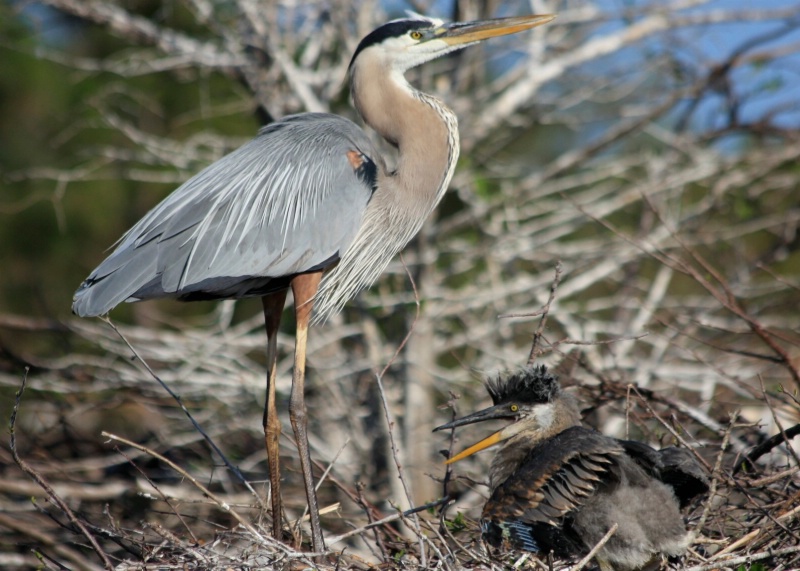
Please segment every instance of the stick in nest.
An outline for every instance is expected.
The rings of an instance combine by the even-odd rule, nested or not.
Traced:
[[[579,571],[585,567],[585,566],[599,551],[610,539],[616,532],[618,528],[618,524],[616,522],[609,530],[588,553],[585,557],[578,562],[575,566],[570,569],[570,571]]]
[[[221,459],[225,465],[245,486],[255,498],[264,512],[269,511],[263,498],[254,490],[250,483],[244,476],[238,468],[232,464],[206,432],[201,427],[184,404],[180,396],[171,389],[168,384],[161,379],[116,326],[107,315],[101,318],[107,322],[151,376],[155,380],[160,384],[177,403],[194,427],[212,449]]]
[[[43,477],[30,466],[19,456],[16,445],[16,436],[15,427],[22,396],[25,389],[29,367],[26,367],[20,387],[15,396],[15,401],[9,423],[10,438],[9,443],[13,458],[20,469],[35,481],[47,494],[51,501],[59,507],[69,520],[88,540],[92,548],[100,558],[107,570],[112,571],[114,567],[108,556],[97,542],[95,537],[83,524]]]

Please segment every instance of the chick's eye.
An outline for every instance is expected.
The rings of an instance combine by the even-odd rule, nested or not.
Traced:
[[[517,412],[519,409],[518,405],[514,404],[513,403],[510,407],[511,412]]]
[[[409,34],[412,39],[416,40],[420,40],[422,37],[422,33],[418,31],[411,31],[410,34]]]

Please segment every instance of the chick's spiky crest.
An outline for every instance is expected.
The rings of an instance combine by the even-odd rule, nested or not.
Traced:
[[[561,393],[561,388],[558,381],[558,377],[548,371],[545,365],[532,365],[510,372],[503,372],[486,380],[486,387],[495,405],[510,401],[526,404],[543,404],[553,402]]]

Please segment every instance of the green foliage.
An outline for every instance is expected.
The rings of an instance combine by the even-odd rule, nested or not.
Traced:
[[[458,512],[455,518],[451,519],[452,520],[445,519],[444,523],[448,530],[454,533],[465,530],[467,527],[467,523],[464,515],[462,512]]]
[[[233,79],[222,74],[188,69],[123,77],[111,70],[129,60],[136,49],[145,57],[148,49],[133,48],[100,28],[66,18],[44,7],[27,18],[5,3],[0,6],[0,34],[5,40],[0,47],[0,154],[2,169],[0,200],[0,257],[3,261],[0,295],[0,311],[65,318],[70,315],[71,294],[117,239],[148,210],[186,178],[254,134],[258,126],[249,111],[253,103]],[[193,20],[179,5],[159,16],[162,24],[193,32]],[[194,142],[191,137],[208,134],[233,137],[225,148]],[[162,138],[163,153],[152,153],[136,137]],[[95,62],[102,67],[91,71],[70,68],[59,61]],[[160,9],[158,2],[136,2],[134,7],[144,15]],[[178,306],[175,312],[207,312],[208,306]],[[129,131],[125,134],[117,127],[122,123]],[[117,314],[124,319],[129,309]]]

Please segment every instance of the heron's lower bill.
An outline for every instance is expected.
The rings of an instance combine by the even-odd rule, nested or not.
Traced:
[[[475,453],[490,447],[504,440],[503,431],[501,430],[480,441],[456,455],[448,459],[444,464],[451,464],[470,456]]]

